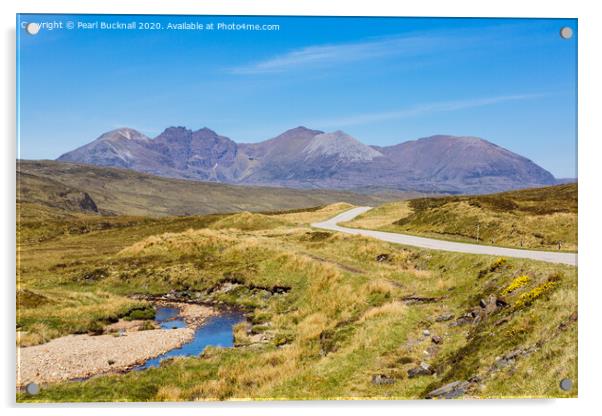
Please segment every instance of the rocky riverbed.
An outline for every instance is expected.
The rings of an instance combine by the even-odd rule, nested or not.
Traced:
[[[87,377],[103,373],[124,371],[141,364],[147,360],[179,347],[193,339],[196,328],[204,323],[207,318],[218,313],[215,309],[207,306],[193,304],[165,303],[161,306],[177,307],[180,311],[179,315],[187,324],[186,328],[140,330],[144,327],[138,322],[121,321],[106,328],[104,335],[70,335],[54,339],[44,344],[17,349],[17,386],[22,387],[31,382],[42,384]]]

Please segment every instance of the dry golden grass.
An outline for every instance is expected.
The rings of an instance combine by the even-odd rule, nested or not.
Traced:
[[[398,301],[387,303],[381,306],[370,309],[361,317],[359,321],[360,323],[378,317],[386,316],[390,316],[396,318],[401,318],[405,312],[407,308],[403,303]]]
[[[222,248],[234,244],[236,240],[223,233],[204,229],[198,230],[190,229],[181,233],[167,233],[155,236],[151,236],[143,240],[123,249],[117,254],[123,256],[138,256],[161,255],[172,256],[177,255],[198,253],[208,248]]]
[[[228,216],[218,221],[211,225],[211,229],[230,229],[246,231],[269,230],[280,227],[290,226],[290,223],[283,219],[261,214],[247,212],[243,212]]]
[[[412,210],[409,206],[408,201],[398,201],[384,204],[374,208],[367,212],[358,216],[351,221],[343,223],[340,225],[351,227],[370,229],[382,229],[382,227],[390,226],[393,221],[406,217],[411,214]]]
[[[173,386],[161,386],[158,391],[156,396],[156,400],[164,402],[169,401],[182,401],[182,392],[180,388]]]
[[[334,203],[321,208],[317,210],[297,212],[293,213],[280,214],[277,217],[298,225],[308,225],[312,223],[326,220],[354,207],[353,205],[346,203]]]

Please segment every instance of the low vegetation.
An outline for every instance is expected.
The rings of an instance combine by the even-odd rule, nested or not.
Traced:
[[[413,234],[437,238],[509,247],[563,251],[577,251],[577,184],[566,184],[556,186],[508,192],[489,195],[422,198],[385,204],[370,211],[343,225],[354,227]]]
[[[36,397],[17,392],[17,401],[162,401],[185,400],[382,398],[425,398],[435,389],[455,381],[466,382],[464,397],[522,397],[577,396],[578,386],[565,393],[557,387],[561,378],[577,379],[577,268],[539,262],[405,248],[368,238],[314,230],[306,225],[344,211],[349,206],[340,204],[298,212],[175,217],[156,219],[82,214],[63,216],[47,206],[20,204],[22,222],[18,226],[17,327],[19,345],[34,345],[68,333],[87,332],[120,318],[152,318],[148,302],[134,299],[132,295],[158,295],[174,291],[199,294],[202,300],[233,305],[247,311],[249,321],[235,327],[235,348],[208,348],[200,357],[170,359],[157,368],[45,386]],[[49,222],[36,221],[28,210],[35,208],[53,217]]]

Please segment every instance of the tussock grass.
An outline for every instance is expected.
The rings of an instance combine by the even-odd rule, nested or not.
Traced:
[[[283,227],[291,224],[286,221],[275,217],[262,214],[256,214],[248,212],[244,212],[229,216],[212,224],[210,228],[219,229],[235,229],[245,231],[253,231],[271,229],[279,227]]]
[[[276,217],[298,225],[308,225],[312,223],[326,220],[354,207],[354,206],[348,203],[334,203],[319,208],[319,209],[280,214]]]
[[[361,318],[359,321],[360,323],[373,318],[378,317],[385,315],[391,315],[400,318],[402,317],[406,310],[406,306],[402,302],[394,301],[368,310]]]
[[[201,253],[208,249],[217,250],[223,249],[234,244],[236,240],[221,233],[213,232],[209,230],[196,230],[190,229],[181,233],[167,233],[155,236],[151,236],[120,251],[117,255],[126,256],[173,256],[192,255]]]

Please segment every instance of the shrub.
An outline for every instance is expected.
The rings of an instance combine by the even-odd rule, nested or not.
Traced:
[[[481,278],[485,276],[489,273],[494,272],[506,265],[507,261],[505,258],[500,257],[495,260],[491,265],[479,271],[478,276],[478,278]]]
[[[561,272],[554,272],[548,276],[548,282],[557,282],[561,281],[564,276],[565,275]]]
[[[560,282],[554,281],[549,281],[536,287],[530,291],[520,295],[515,304],[515,308],[520,308],[530,306],[535,300],[548,293],[558,286]]]
[[[531,280],[531,278],[527,275],[521,275],[513,279],[513,280],[501,293],[502,295],[506,295],[514,291],[527,285]]]
[[[93,321],[91,322],[90,322],[87,328],[87,332],[92,335],[99,335],[103,334],[104,330],[104,326],[99,322],[97,321]]]
[[[143,306],[139,306],[132,309],[123,317],[127,320],[149,320],[155,318],[155,308],[150,305],[145,305]]]
[[[153,330],[155,329],[155,326],[152,321],[148,320],[147,320],[143,322],[139,329],[140,331]]]
[[[501,258],[497,258],[491,265],[490,268],[490,272],[493,272],[497,270],[506,265],[507,261],[505,258],[499,257]]]

